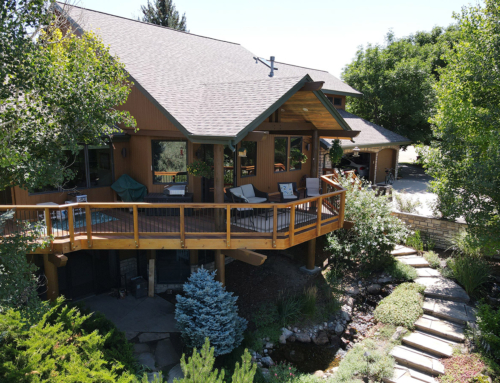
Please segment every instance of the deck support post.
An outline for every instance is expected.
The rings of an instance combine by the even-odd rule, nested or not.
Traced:
[[[47,298],[53,302],[59,296],[59,287],[58,280],[57,265],[51,262],[49,258],[49,254],[43,254],[44,270],[45,275],[47,279]]]
[[[311,168],[311,178],[318,178],[319,166],[319,153],[320,139],[318,130],[314,130],[312,134],[312,150],[311,157],[312,155]]]
[[[148,297],[154,297],[155,293],[155,272],[156,254],[156,250],[149,250],[147,255],[148,257],[148,264],[149,268],[148,275]]]
[[[308,250],[307,263],[307,267],[306,265],[307,270],[314,270],[315,268],[315,263],[316,243],[316,238],[314,238],[308,241]]]
[[[215,250],[215,260],[216,276],[216,280],[222,283],[223,286],[225,286],[225,257],[221,250]]]
[[[214,203],[224,203],[224,146],[221,144],[214,144]],[[216,232],[224,232],[225,229],[224,224],[224,220],[223,209],[219,208],[215,208],[215,216]]]
[[[196,272],[198,268],[199,257],[198,250],[190,250],[190,263],[191,273]]]

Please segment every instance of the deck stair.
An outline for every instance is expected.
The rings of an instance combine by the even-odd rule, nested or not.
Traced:
[[[467,304],[471,299],[460,286],[451,280],[442,277],[438,271],[429,267],[428,262],[414,251],[401,245],[392,253],[398,260],[416,268],[419,277],[415,282],[422,284],[426,287],[424,292],[425,298],[423,307],[424,313],[415,323],[415,331],[402,339],[402,345],[394,347],[391,354],[396,361],[393,377],[384,379],[385,383],[437,383],[436,377],[445,373],[445,369],[441,359],[451,357],[454,347],[460,346],[465,340],[465,326],[470,322],[475,322],[475,310]]]

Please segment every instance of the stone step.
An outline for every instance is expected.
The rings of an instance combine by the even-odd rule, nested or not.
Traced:
[[[435,378],[431,376],[417,371],[408,367],[403,366],[398,364],[396,364],[394,368],[394,375],[390,378],[384,378],[383,381],[387,383],[439,383]]]
[[[475,322],[475,312],[473,308],[463,303],[446,301],[428,298],[424,299],[423,309],[424,313],[431,315],[435,317],[464,325],[468,322]]]
[[[402,342],[413,347],[427,352],[440,357],[451,357],[453,353],[452,347],[447,343],[436,338],[420,333],[415,332],[404,338],[403,337]]]
[[[393,251],[391,253],[394,257],[400,256],[417,254],[417,252],[415,249],[405,246],[401,245],[397,245]]]
[[[416,270],[418,277],[440,277],[441,275],[439,271],[434,269],[425,267],[426,268],[417,268]]]
[[[425,287],[424,295],[427,297],[451,301],[468,303],[470,299],[465,290],[461,287],[455,282],[451,280],[441,277],[420,277],[415,280],[415,282],[424,285]]]
[[[414,255],[416,256],[401,256],[394,258],[397,260],[403,263],[411,266],[417,268],[427,268],[429,267],[429,263],[422,257],[418,256]]]
[[[427,373],[434,376],[443,375],[444,373],[444,366],[438,359],[413,350],[407,347],[403,346],[396,346],[390,353],[395,359],[398,363],[402,365],[416,370],[422,372]]]
[[[433,316],[424,314],[423,316],[418,319],[415,323],[415,327],[419,330],[428,333],[432,334],[457,342],[465,342],[464,326],[446,321]]]

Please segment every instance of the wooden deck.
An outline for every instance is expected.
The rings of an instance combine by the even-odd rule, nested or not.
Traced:
[[[185,203],[181,204],[121,203],[85,203],[56,206],[0,206],[0,211],[16,208],[16,217],[6,225],[5,236],[14,233],[17,229],[19,224],[39,222],[44,224],[46,233],[52,235],[53,239],[46,249],[38,249],[36,253],[64,253],[84,249],[247,249],[284,249],[336,230],[342,227],[345,199],[345,190],[331,180],[331,175],[322,177],[325,194],[288,203],[240,204],[229,203],[220,204]]]

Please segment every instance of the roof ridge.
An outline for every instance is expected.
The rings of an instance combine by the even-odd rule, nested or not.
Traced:
[[[319,69],[311,68],[297,65],[281,62],[275,61],[275,63],[283,65],[286,65],[300,68],[313,70],[322,72],[331,74],[328,71]]]
[[[296,75],[298,76],[277,77],[269,78],[271,77],[257,78],[252,79],[237,81],[216,82],[204,83],[202,83],[203,86],[207,85],[226,84],[243,83],[261,81],[266,81],[292,79],[301,79],[305,77],[307,75]]]
[[[98,13],[109,16],[123,19],[128,21],[132,21],[136,22],[150,26],[157,27],[169,30],[176,32],[182,33],[197,37],[213,40],[222,42],[235,45],[242,45],[239,43],[231,42],[206,36],[198,35],[193,33],[182,31],[176,29],[155,24],[129,18],[108,13],[74,5],[69,5],[71,7],[80,9],[92,12]],[[63,3],[59,1],[56,2],[64,9],[68,4]]]

